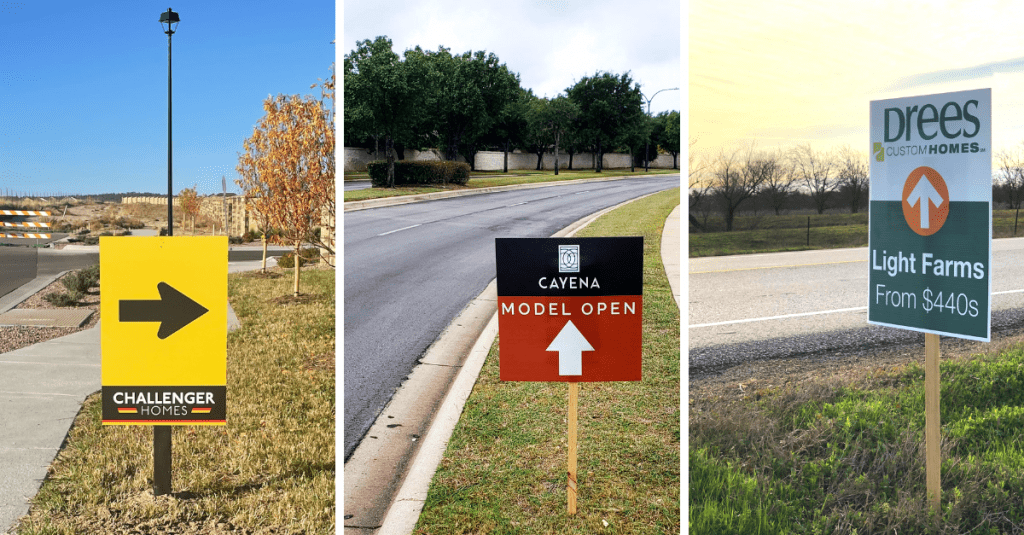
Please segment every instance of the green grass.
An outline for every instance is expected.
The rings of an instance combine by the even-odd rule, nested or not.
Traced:
[[[476,189],[499,186],[575,180],[586,178],[647,175],[654,174],[679,174],[680,170],[664,169],[651,169],[645,173],[641,167],[634,172],[627,169],[606,169],[600,173],[590,170],[560,170],[559,175],[555,176],[553,170],[536,171],[520,170],[511,171],[507,174],[492,171],[471,173],[471,177],[466,186],[428,187],[371,188],[344,192],[344,202],[360,200],[465,189]],[[346,173],[345,179],[368,178],[365,173]]]
[[[726,233],[724,221],[720,218],[708,218],[707,232],[690,231],[689,236],[689,258],[711,256],[838,248],[865,247],[868,242],[868,213],[855,214],[787,215],[762,214],[755,216],[737,216],[734,222],[734,230]],[[1014,237],[1015,210],[994,210],[993,215],[993,238]],[[1024,236],[1024,216],[1017,223],[1016,236]],[[810,232],[808,237],[808,216],[810,220]]]
[[[221,427],[176,427],[172,434],[172,496],[152,497],[152,428],[148,426],[101,426],[99,393],[87,398],[45,482],[33,501],[30,514],[15,532],[21,535],[98,533],[283,533],[330,534],[335,533],[335,483],[334,270],[302,271],[302,289],[308,296],[296,302],[291,296],[292,278],[289,271],[275,278],[258,278],[251,275],[229,275],[229,298],[243,328],[228,334],[228,425]]]
[[[493,346],[433,480],[415,533],[445,535],[486,533],[493,534],[590,534],[594,533],[655,534],[680,532],[680,424],[679,401],[680,377],[679,312],[664,272],[659,250],[664,219],[679,202],[679,188],[636,201],[595,221],[580,234],[590,236],[644,235],[643,380],[639,382],[582,383],[579,390],[578,514],[571,518],[566,512],[566,437],[567,385],[563,383],[505,382],[498,381],[497,340]]]
[[[852,381],[810,381],[791,388],[757,392],[760,401],[747,400],[690,416],[690,533],[1009,533],[1024,530],[1024,394],[1024,345],[998,353],[941,363],[942,467],[942,508],[937,529],[926,499],[924,467],[924,370],[915,364],[893,372],[862,376]]]

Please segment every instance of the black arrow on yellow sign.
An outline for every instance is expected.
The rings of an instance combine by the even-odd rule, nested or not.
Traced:
[[[164,282],[160,282],[157,286],[161,299],[157,300],[119,300],[119,318],[121,322],[161,322],[157,335],[160,340],[165,339],[209,311],[209,310]]]

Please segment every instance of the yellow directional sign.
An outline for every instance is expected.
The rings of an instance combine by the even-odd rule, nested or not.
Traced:
[[[104,425],[225,425],[226,410],[227,237],[104,237],[100,238],[102,387]]]

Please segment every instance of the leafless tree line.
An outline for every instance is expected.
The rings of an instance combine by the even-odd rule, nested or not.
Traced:
[[[690,141],[689,173],[690,222],[699,228],[703,227],[693,215],[695,211],[716,205],[725,218],[726,230],[731,232],[736,213],[745,202],[757,196],[762,197],[777,215],[786,209],[795,194],[803,193],[811,198],[818,213],[822,214],[832,204],[835,193],[844,189],[848,194],[851,213],[857,213],[862,207],[862,197],[867,191],[869,183],[869,167],[866,153],[856,151],[847,146],[835,150],[823,151],[815,150],[808,143],[788,150],[778,149],[760,150],[753,146],[731,152],[721,151],[713,157],[698,158],[694,153],[695,140]]]
[[[1001,151],[996,154],[996,168],[993,179],[994,195],[998,194],[1000,200],[1007,203],[1010,209],[1020,209],[1024,198],[1024,142],[1015,146]]]

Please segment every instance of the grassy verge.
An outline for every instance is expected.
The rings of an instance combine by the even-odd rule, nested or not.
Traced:
[[[580,234],[587,236],[643,235],[644,239],[643,380],[639,382],[582,383],[579,389],[578,513],[570,518],[566,511],[567,384],[498,381],[498,343],[494,344],[434,478],[415,534],[589,534],[601,532],[628,534],[678,533],[680,529],[679,309],[673,300],[660,255],[661,230],[666,217],[679,202],[678,188],[630,204],[595,221]]]
[[[292,279],[287,270],[282,276],[258,277],[249,274],[229,275],[229,298],[243,328],[228,334],[228,424],[223,427],[181,427],[173,430],[173,495],[154,498],[152,491],[152,427],[101,426],[99,393],[88,397],[26,518],[15,533],[22,535],[97,533],[282,533],[331,534],[335,533],[335,505],[334,270],[304,270],[302,288],[309,296],[297,301],[276,296],[291,296]]]
[[[1024,344],[985,355],[949,360],[941,364],[942,466],[942,505],[939,519],[930,513],[925,490],[924,402],[923,369],[915,364],[884,372],[867,372],[844,380],[820,379],[787,388],[761,389],[742,402],[716,404],[690,415],[690,533],[1017,533],[1024,530],[1024,416]]]
[[[724,232],[724,223],[712,218],[708,223],[709,232],[689,232],[689,258],[710,256],[837,248],[865,247],[868,242],[868,215],[864,213],[854,214],[793,215],[765,215],[737,217],[734,223],[734,231]],[[1024,216],[1014,223],[1017,215],[1014,210],[993,210],[993,238],[1000,238],[1024,236]],[[810,220],[810,231],[808,234],[808,216]]]
[[[500,172],[471,172],[471,179],[465,186],[429,187],[373,188],[344,192],[344,201],[351,201],[407,195],[464,189],[475,189],[500,186],[574,180],[586,178],[647,175],[652,174],[679,174],[680,170],[662,169],[651,169],[646,173],[639,167],[634,173],[628,169],[607,169],[601,173],[590,170],[560,170],[559,175],[555,176],[553,170],[539,171],[528,171],[522,170],[510,171],[507,175]],[[346,174],[346,181],[365,174]]]

